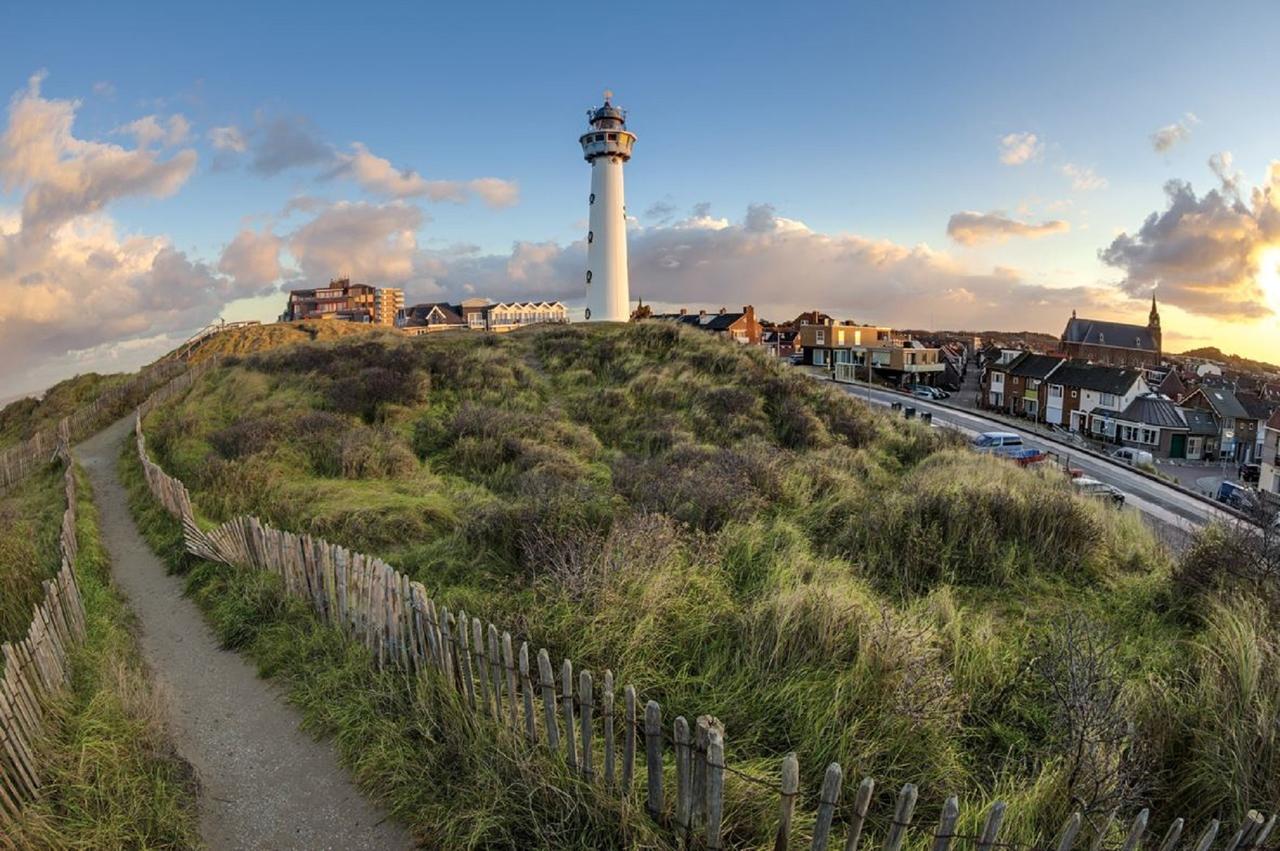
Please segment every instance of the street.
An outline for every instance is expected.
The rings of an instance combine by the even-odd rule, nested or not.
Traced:
[[[1234,516],[1202,500],[1144,476],[1130,468],[1083,452],[1073,452],[1071,448],[1010,424],[998,423],[947,405],[861,384],[835,383],[838,388],[857,397],[886,407],[895,402],[932,414],[934,424],[955,428],[970,437],[989,430],[1020,434],[1027,446],[1055,453],[1067,459],[1070,466],[1081,470],[1088,476],[1110,484],[1126,493],[1126,505],[1139,510],[1174,546],[1185,541],[1186,537],[1213,520],[1234,521]]]

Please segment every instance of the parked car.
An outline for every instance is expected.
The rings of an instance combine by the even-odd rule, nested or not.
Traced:
[[[1010,455],[1016,453],[1024,448],[1021,436],[1015,433],[1001,432],[985,432],[972,439],[971,446],[979,452],[1004,455]]]
[[[1215,499],[1229,506],[1242,510],[1251,510],[1257,506],[1257,499],[1253,491],[1241,482],[1224,481],[1219,486]]]
[[[926,388],[922,387],[918,387],[912,390],[911,394],[913,397],[934,400],[936,397]]]
[[[940,388],[929,385],[915,385],[912,387],[913,395],[918,395],[922,392],[930,398],[938,400],[949,398],[951,394]]]
[[[1042,450],[1029,447],[1025,447],[1010,452],[1006,455],[1021,466],[1027,466],[1046,461],[1049,457],[1047,453]]]
[[[1123,447],[1112,452],[1110,457],[1136,467],[1154,466],[1154,457],[1151,452],[1144,450],[1127,447]]]
[[[1114,486],[1093,478],[1083,476],[1079,476],[1072,479],[1072,484],[1080,494],[1094,498],[1106,500],[1117,506],[1123,505],[1125,501],[1125,494]]]
[[[802,365],[804,362],[804,357],[803,352],[796,352],[788,356],[787,360],[793,365]]]
[[[1238,472],[1239,478],[1242,482],[1249,484],[1258,484],[1261,476],[1261,465],[1257,463],[1247,463],[1240,465]]]

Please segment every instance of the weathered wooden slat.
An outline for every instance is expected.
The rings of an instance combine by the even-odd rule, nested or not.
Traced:
[[[722,730],[720,725],[711,726],[707,755],[706,801],[706,840],[708,849],[723,849],[722,829],[723,823],[723,792],[725,763]]]
[[[977,847],[978,851],[988,851],[995,846],[1007,805],[1003,802],[995,802],[988,813]]]
[[[675,825],[680,832],[681,841],[689,842],[692,821],[693,798],[692,787],[692,737],[687,720],[681,715],[674,720],[673,730],[676,776],[676,792]]]
[[[513,732],[520,728],[520,717],[521,711],[511,633],[503,632],[501,640],[502,663],[505,671],[508,697],[509,717],[509,725]]]
[[[818,811],[813,833],[811,847],[815,851],[826,851],[830,837],[833,817],[839,801],[843,775],[841,767],[836,761],[827,766],[820,791]]]
[[[1054,844],[1055,851],[1070,851],[1083,824],[1083,814],[1077,811],[1070,815],[1060,830]]]
[[[624,750],[621,771],[623,794],[630,794],[633,779],[636,749],[637,727],[637,698],[635,689],[633,685],[627,684],[624,689]]]
[[[860,783],[855,798],[854,808],[850,818],[844,851],[857,851],[872,796],[874,792],[875,782],[871,777],[865,777]]]
[[[934,836],[934,840],[930,851],[949,851],[955,836],[955,828],[959,813],[958,798],[950,795],[945,801]]]
[[[471,668],[471,661],[472,657],[469,636],[469,621],[465,612],[459,612],[458,619],[458,632],[460,640],[460,646],[458,656],[458,666],[461,678],[463,692],[472,711],[484,711],[479,708],[477,689]]]
[[[1202,833],[1194,846],[1193,851],[1208,851],[1219,831],[1220,827],[1220,820],[1214,819],[1209,824]]]
[[[550,751],[555,754],[559,749],[559,736],[554,676],[548,652],[544,648],[539,650],[538,655],[539,674],[542,697],[547,744]]]
[[[593,739],[593,711],[594,707],[593,680],[590,671],[583,670],[579,674],[580,728],[581,737],[580,760],[581,772],[585,780],[589,783],[594,780],[594,766],[592,749]]]
[[[647,789],[646,806],[649,813],[655,820],[661,822],[664,811],[663,786],[661,709],[657,702],[649,700],[645,708],[645,733],[647,780]]]
[[[796,754],[792,751],[783,760],[781,766],[779,825],[775,834],[774,851],[785,851],[789,848],[791,827],[794,816],[796,799],[799,789],[799,768]]]
[[[521,642],[519,654],[519,663],[525,722],[526,739],[531,743],[537,742],[537,734],[536,715],[534,705],[534,696],[527,642]]]
[[[1122,851],[1136,851],[1145,832],[1149,815],[1149,811],[1144,808],[1135,817],[1122,847]]]
[[[561,704],[565,736],[565,760],[571,770],[576,770],[578,765],[574,710],[573,687],[573,673],[572,664],[569,659],[565,659],[562,664],[561,673]]]
[[[1102,851],[1104,841],[1108,835],[1115,820],[1117,813],[1117,809],[1112,809],[1103,825],[1097,832],[1092,841],[1090,851]]]
[[[607,788],[613,788],[615,781],[615,760],[614,697],[614,684],[612,671],[607,669],[604,671],[602,701],[602,718],[604,757],[604,782]]]
[[[491,689],[493,697],[493,719],[501,723],[504,714],[502,697],[503,691],[503,677],[499,646],[499,635],[496,626],[490,623],[488,627],[488,649],[489,673],[491,680]]]
[[[911,822],[917,798],[917,789],[915,785],[909,783],[904,785],[900,791],[897,799],[893,821],[891,825],[883,847],[883,851],[899,851],[902,845]],[[1000,825],[996,822],[996,829]]]

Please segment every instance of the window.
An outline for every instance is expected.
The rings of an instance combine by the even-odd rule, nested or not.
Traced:
[[[1050,385],[1049,390],[1049,397],[1053,399],[1061,399],[1063,395],[1063,387],[1060,385]]]
[[[1071,394],[1070,393],[1071,398],[1076,399],[1078,396],[1078,390],[1074,389],[1072,389]]]
[[[1103,392],[1101,395],[1100,403],[1102,407],[1113,408],[1117,407],[1118,400],[1116,396],[1112,394]]]
[[[608,136],[608,140],[612,141],[616,141],[618,137],[618,133],[609,133]]]
[[[604,134],[596,134],[593,141],[600,142],[604,141]]]
[[[589,205],[593,205],[595,200],[595,195],[596,194],[592,193],[589,196]]]
[[[590,284],[592,280],[592,274],[591,270],[587,270],[586,275],[586,284]]]
[[[1158,443],[1158,432],[1155,430],[1144,428],[1141,431],[1141,441],[1142,443],[1154,445]]]
[[[593,242],[593,232],[589,230],[588,237],[588,244],[592,244]]]
[[[818,329],[816,332],[816,336],[815,341],[817,345],[825,345],[825,329]]]

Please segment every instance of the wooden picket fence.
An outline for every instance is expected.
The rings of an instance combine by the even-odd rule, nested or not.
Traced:
[[[38,742],[49,701],[66,687],[70,675],[68,656],[70,649],[84,639],[86,626],[83,605],[73,568],[78,551],[76,532],[77,505],[74,473],[66,442],[59,446],[59,455],[65,463],[64,482],[67,504],[63,514],[60,536],[61,568],[54,578],[43,582],[44,600],[34,608],[32,621],[25,637],[17,641],[0,645],[4,673],[0,677],[0,826],[18,818],[24,805],[39,796],[42,782],[38,750]]]
[[[771,844],[779,851],[790,847],[800,794],[799,763],[794,752],[782,759],[776,781],[733,769],[725,760],[725,726],[711,715],[676,717],[667,729],[659,702],[642,700],[632,684],[622,687],[622,705],[617,707],[614,674],[606,669],[598,682],[591,671],[578,671],[567,657],[556,670],[546,648],[536,650],[490,622],[435,603],[425,588],[381,560],[308,535],[278,530],[251,516],[238,516],[206,532],[197,523],[187,487],[148,458],[141,409],[135,421],[136,448],[152,494],[182,526],[187,550],[201,559],[276,573],[289,594],[308,602],[321,621],[338,627],[368,648],[380,666],[394,666],[413,673],[436,672],[456,693],[461,704],[532,748],[543,747],[584,780],[625,797],[639,781],[637,760],[644,770],[643,797],[646,811],[677,846],[720,849],[735,836],[725,825],[724,783],[750,783],[777,800],[777,827]],[[809,846],[816,851],[839,847],[858,851],[876,785],[870,777],[862,780],[849,807],[842,798],[843,767],[833,762],[826,769],[810,831]],[[948,851],[963,844],[984,851],[1022,846],[998,838],[1007,805],[997,801],[987,811],[981,833],[969,836],[958,833],[959,799],[949,797],[927,841],[933,851]],[[1078,847],[1101,851],[1115,833],[1115,811],[1101,824],[1092,824],[1078,811],[1069,818],[1048,850],[1065,851]],[[917,787],[908,783],[899,792],[882,845],[883,851],[900,851],[907,842],[917,798]],[[1249,851],[1265,847],[1276,823],[1253,810],[1219,851]],[[1136,851],[1145,841],[1149,812],[1144,809],[1133,818],[1120,849]],[[1218,820],[1204,828],[1190,851],[1210,851],[1219,833]],[[1173,851],[1181,839],[1184,821],[1176,818],[1158,846],[1159,851]],[[187,373],[156,395],[168,399],[195,379]],[[669,756],[674,764],[674,791],[664,787],[664,767]],[[838,822],[844,825],[843,844],[836,835]],[[760,837],[741,838],[758,846]]]
[[[125,414],[143,400],[163,382],[168,381],[187,367],[183,362],[167,361],[146,369],[130,380],[107,390],[92,402],[79,408],[52,427],[41,430],[25,441],[0,452],[0,494],[51,462],[59,446],[76,442],[88,436],[109,422]]]

